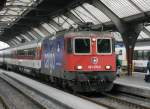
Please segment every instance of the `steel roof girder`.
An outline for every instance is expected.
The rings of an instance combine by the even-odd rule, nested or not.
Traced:
[[[36,27],[39,26],[39,22],[35,20],[25,19],[21,19],[21,20],[16,23],[19,24],[23,24],[31,26],[35,27],[34,26]]]
[[[13,45],[16,46],[17,45],[15,41],[11,40],[10,43],[11,41]]]
[[[144,26],[143,24],[133,24],[135,25],[131,24],[126,24],[128,25],[127,28],[126,32],[122,34],[122,37],[124,42],[126,46],[132,46],[134,49],[135,43],[141,31],[143,30]]]
[[[45,27],[39,26],[38,29],[46,36],[48,36],[52,34],[44,28]]]
[[[20,43],[21,43],[21,39],[20,41],[19,39],[15,37],[14,39],[18,41]]]
[[[41,37],[37,32],[32,29],[32,31],[30,31],[33,35],[39,39],[39,40],[42,39],[42,35]]]
[[[142,31],[149,36],[150,39],[150,31],[149,31],[144,27]]]
[[[27,41],[30,41],[34,39],[29,35],[25,33],[21,34],[24,35],[27,39]]]
[[[93,0],[92,3],[92,5],[99,9],[100,10],[107,16],[110,18],[117,28],[120,33],[124,33],[126,31],[126,27],[119,17],[114,13],[106,6],[100,1],[98,0]]]
[[[24,33],[24,35],[28,37],[30,40],[34,40],[34,38],[30,35],[28,33]]]
[[[17,40],[19,39],[14,38],[16,39],[13,39],[14,41],[17,45],[21,43]]]
[[[19,35],[24,38],[25,40],[26,38],[26,41],[30,42],[32,40],[30,38],[23,34]]]
[[[73,20],[76,24],[82,24],[83,22],[72,13],[70,11],[64,14],[64,15],[69,18]]]
[[[29,32],[25,33],[29,35],[35,40],[39,40],[38,39],[37,37],[32,34],[34,33]]]
[[[16,45],[11,41],[7,41],[9,42],[5,42],[11,47]]]
[[[8,0],[1,0],[0,3],[0,10],[4,7],[7,1]]]
[[[56,21],[51,20],[49,23],[59,30],[63,30],[63,29],[60,25],[55,22]]]

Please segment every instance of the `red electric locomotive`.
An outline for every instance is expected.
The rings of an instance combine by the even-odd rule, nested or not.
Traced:
[[[65,35],[65,52],[64,59],[65,65],[64,63],[65,77],[68,81],[69,79],[69,85],[75,90],[80,92],[99,91],[108,91],[112,88],[114,79],[115,79],[116,63],[116,57],[114,49],[114,40],[110,33],[103,33],[87,31],[85,32],[77,32],[69,33]]]

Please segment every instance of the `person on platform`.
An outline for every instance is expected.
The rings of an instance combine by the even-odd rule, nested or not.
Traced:
[[[145,81],[150,83],[150,56],[148,57],[147,68],[147,72],[145,76],[145,80],[144,78]]]
[[[120,77],[121,69],[121,63],[117,55],[116,60],[116,70],[117,68],[116,73],[117,77]]]
[[[150,56],[148,57],[147,68],[147,75],[150,75]]]

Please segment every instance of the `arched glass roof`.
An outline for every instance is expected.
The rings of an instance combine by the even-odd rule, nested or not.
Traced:
[[[0,19],[0,23],[1,22],[5,24],[9,25],[13,22],[20,17],[21,17],[21,16],[29,7],[29,6],[33,5],[36,0],[7,0],[6,5],[3,9],[4,10],[0,11],[0,17],[1,15]]]
[[[29,34],[27,35],[24,33],[20,33],[20,35],[12,39],[13,42],[19,43],[19,42],[23,37],[26,41],[30,41],[33,39],[38,40],[48,35],[54,34],[58,31],[60,31],[64,29],[67,29],[71,27],[76,28],[81,23],[92,22],[95,26],[101,24],[112,22],[112,20],[109,15],[108,17],[102,10],[91,3],[92,4],[87,3],[83,3],[79,6],[77,6],[68,10],[67,12],[59,14],[56,16],[50,16],[50,20],[45,22],[43,20],[42,24],[40,21],[40,26],[38,27],[30,27],[33,28],[25,33]],[[104,4],[110,11],[120,19],[122,19],[150,11],[150,0],[97,0]],[[0,30],[2,34],[4,28],[8,28],[10,26],[19,19],[29,10],[36,6],[37,0],[7,0],[7,2],[5,8],[1,11],[0,12]],[[145,30],[141,31],[140,35],[139,35],[138,39],[146,39],[150,38],[150,26],[145,26]],[[114,35],[117,41],[122,41],[120,33],[116,32],[111,33]],[[68,14],[65,13],[70,13]],[[20,39],[18,38],[21,37]]]

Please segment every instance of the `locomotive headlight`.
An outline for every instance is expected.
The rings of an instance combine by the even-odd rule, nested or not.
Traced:
[[[92,38],[92,41],[95,42],[96,40],[96,38]]]
[[[76,66],[77,71],[78,70],[81,70],[83,67],[80,65]]]
[[[110,70],[112,68],[110,67],[112,66],[109,65],[105,66],[106,71],[107,70]]]

